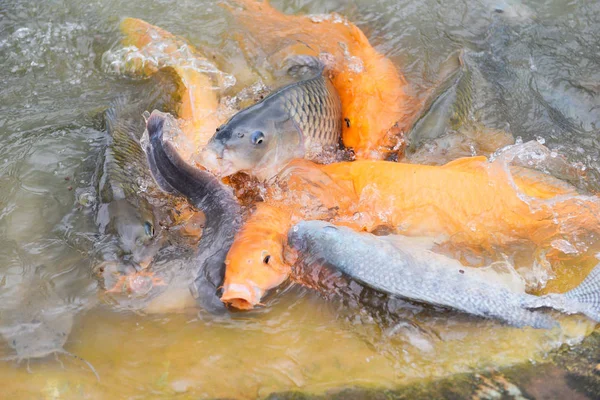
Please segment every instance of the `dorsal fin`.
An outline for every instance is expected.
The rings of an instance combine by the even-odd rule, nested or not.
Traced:
[[[483,156],[476,156],[474,157],[465,157],[454,160],[449,162],[441,167],[444,168],[453,169],[465,171],[471,171],[476,168],[480,168],[484,164],[488,162],[487,157]]]
[[[294,55],[286,58],[285,63],[287,67],[287,73],[289,76],[299,80],[308,79],[322,74],[325,67],[325,65],[318,57],[307,55]]]
[[[543,199],[550,198],[561,195],[577,195],[577,189],[572,185],[551,175],[540,171],[519,166],[510,166],[510,171],[515,183],[526,195]]]

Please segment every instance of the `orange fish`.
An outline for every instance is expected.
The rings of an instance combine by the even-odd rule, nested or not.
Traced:
[[[224,76],[200,51],[185,40],[142,20],[133,18],[127,18],[122,21],[120,28],[125,37],[122,41],[123,46],[135,46],[142,57],[132,58],[136,61],[129,67],[136,76],[150,76],[162,69],[171,68],[179,81],[177,94],[178,105],[175,112],[179,119],[184,137],[172,139],[177,142],[181,157],[188,161],[196,150],[203,147],[213,135],[217,127],[224,122],[224,116],[218,112],[219,106],[218,91],[214,88],[224,86],[219,80]],[[161,57],[150,57],[159,51]]]
[[[394,227],[398,233],[414,236],[426,235],[449,238],[453,241],[475,246],[502,246],[521,239],[529,240],[537,244],[544,244],[553,238],[576,238],[587,233],[600,231],[600,200],[596,197],[579,195],[572,186],[543,173],[518,167],[508,167],[501,161],[488,162],[484,156],[458,159],[443,166],[430,166],[377,161],[355,161],[320,166],[304,160],[294,161],[284,173],[284,181],[270,189],[266,202],[260,205],[237,235],[226,261],[227,266],[222,300],[242,309],[249,309],[258,304],[262,295],[288,278],[291,269],[283,257],[287,230],[300,219],[320,219],[348,225],[358,230],[371,230],[381,225]]]
[[[324,52],[329,73],[333,84],[340,96],[344,121],[343,128],[343,142],[346,147],[353,148],[358,158],[382,159],[399,144],[399,135],[408,129],[421,106],[421,102],[414,99],[405,79],[389,59],[375,50],[361,30],[338,14],[318,17],[287,15],[276,10],[266,2],[257,2],[253,0],[233,0],[228,2],[238,7],[228,7],[237,22],[245,30],[238,37],[242,48],[250,58],[259,54],[255,46],[259,46],[263,54],[268,54],[268,62],[277,67],[281,67],[287,57],[293,54],[301,54],[318,56]]]

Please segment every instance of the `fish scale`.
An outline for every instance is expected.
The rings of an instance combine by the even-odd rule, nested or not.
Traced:
[[[290,92],[289,98],[284,103],[287,110],[293,117],[305,136],[315,139],[320,139],[321,144],[336,144],[341,130],[341,109],[340,105],[331,99],[331,92],[335,91],[322,75],[318,77],[304,82],[304,84]]]
[[[246,171],[266,178],[277,173],[278,169],[294,158],[316,159],[321,154],[328,151],[339,142],[342,129],[342,112],[340,99],[330,80],[323,75],[324,65],[314,57],[295,57],[296,64],[288,69],[289,74],[301,79],[296,82],[288,85],[272,93],[257,103],[237,113],[229,121],[219,128],[204,150],[203,163],[206,167],[222,175],[229,175],[239,171]],[[299,77],[297,71],[304,71]]]
[[[579,286],[565,294],[551,294],[543,296],[534,296],[504,284],[496,277],[482,275],[481,269],[464,266],[459,261],[435,252],[413,238],[397,235],[383,238],[367,233],[360,233],[346,227],[337,226],[321,221],[302,221],[292,228],[288,235],[288,243],[299,252],[301,261],[309,269],[316,265],[327,265],[376,290],[393,295],[438,306],[448,307],[482,317],[499,319],[516,326],[531,326],[535,328],[552,328],[558,325],[552,317],[535,309],[542,308],[551,308],[568,314],[581,313],[600,323],[600,263],[596,266]]]

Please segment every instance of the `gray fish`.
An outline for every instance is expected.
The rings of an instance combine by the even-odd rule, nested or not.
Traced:
[[[407,136],[408,140],[407,154],[412,154],[426,142],[439,138],[452,131],[456,131],[469,122],[472,117],[474,88],[473,81],[473,72],[471,66],[465,63],[464,50],[458,56],[459,67],[449,75],[431,95],[425,105],[423,114],[415,124]]]
[[[266,179],[276,174],[280,168],[293,158],[304,158],[313,159],[321,154],[329,147],[333,148],[338,145],[342,128],[341,104],[338,94],[328,78],[323,75],[324,65],[316,58],[307,56],[293,57],[288,73],[304,78],[276,91],[257,103],[237,113],[226,123],[219,128],[204,150],[202,158],[203,164],[223,176],[227,176],[239,171],[245,171]]]
[[[214,313],[225,312],[225,307],[221,301],[219,292],[223,282],[225,269],[225,258],[237,231],[241,226],[241,208],[231,189],[210,173],[191,166],[181,159],[173,145],[168,141],[163,140],[164,132],[170,129],[176,129],[178,125],[172,116],[155,110],[147,120],[147,131],[144,138],[144,147],[153,177],[159,186],[166,192],[185,195],[193,205],[204,212],[206,221],[199,247],[197,262],[190,287],[193,295],[206,310]]]
[[[415,243],[415,239],[401,236],[385,239],[366,233],[359,233],[345,227],[338,227],[322,221],[305,221],[299,223],[288,232],[288,243],[299,251],[308,267],[315,264],[331,266],[358,281],[379,291],[416,301],[451,308],[481,317],[498,319],[516,326],[527,326],[550,329],[558,324],[550,315],[533,309],[542,308],[551,308],[567,313],[582,313],[595,321],[600,321],[600,265],[596,266],[584,281],[576,288],[563,294],[551,294],[543,296],[533,296],[499,281],[486,278],[477,268],[466,267],[456,260],[434,252],[423,246]]]
[[[123,272],[132,272],[136,269],[148,266],[161,244],[157,237],[156,228],[157,224],[156,211],[150,201],[153,182],[149,172],[146,157],[134,133],[143,131],[143,121],[136,125],[133,119],[125,119],[122,114],[124,109],[122,100],[105,112],[105,118],[109,139],[109,143],[98,165],[95,178],[97,183],[98,203],[96,222],[101,233],[118,242],[115,246],[109,245],[101,248],[104,261],[114,261]]]
[[[9,358],[19,361],[46,357],[52,354],[66,354],[84,362],[92,371],[99,381],[99,376],[91,364],[80,357],[65,350],[64,346],[72,329],[75,316],[83,306],[64,297],[55,288],[55,282],[45,274],[42,266],[27,272],[17,287],[11,288],[10,295],[2,299],[3,303],[0,312],[2,319],[2,326],[0,326],[0,334],[15,351],[17,356]]]

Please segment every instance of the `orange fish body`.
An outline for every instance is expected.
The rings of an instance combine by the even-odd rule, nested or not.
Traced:
[[[409,127],[421,104],[410,96],[407,83],[392,62],[373,48],[361,30],[341,16],[334,14],[323,17],[313,17],[282,14],[265,2],[257,2],[253,0],[236,0],[229,3],[237,4],[240,8],[229,7],[232,14],[251,36],[253,45],[258,44],[263,52],[269,55],[269,60],[274,65],[281,65],[284,59],[291,54],[308,54],[317,56],[322,53],[327,53],[332,57],[327,60],[328,71],[341,100],[344,120],[343,128],[343,141],[345,146],[353,148],[358,158],[384,158],[389,151],[398,144],[398,135]],[[248,35],[240,35],[243,49],[250,47],[244,44]]]
[[[312,172],[307,161],[294,162],[285,182],[297,182],[285,187],[285,195],[271,196],[250,218],[247,225],[240,230],[228,255],[225,285],[230,281],[243,286],[246,278],[256,284],[267,271],[270,275],[267,286],[255,291],[263,293],[288,277],[290,269],[282,257],[287,230],[299,219],[322,219],[351,226],[356,229],[371,230],[380,225],[393,226],[399,233],[416,236],[424,235],[445,237],[474,246],[505,245],[513,240],[528,239],[539,245],[553,237],[600,230],[598,219],[600,209],[598,199],[581,196],[570,186],[543,173],[511,167],[509,174],[499,162],[488,162],[485,157],[471,157],[457,160],[443,166],[430,166],[379,161],[356,161],[319,166],[312,163]],[[281,276],[273,278],[273,264],[267,268],[261,260],[266,256],[274,254],[278,257],[272,257]],[[341,196],[345,204],[333,213],[315,214],[312,210],[333,210],[336,196]],[[259,255],[245,247],[236,245],[238,241],[253,244]],[[318,176],[325,184],[311,185],[311,175]],[[309,188],[312,193],[309,197],[299,197]],[[230,301],[233,297],[225,289],[224,297]],[[275,233],[270,230],[278,230],[276,243],[271,239]],[[251,308],[253,301],[247,301],[244,308]],[[299,200],[315,201],[311,206]],[[261,224],[262,230],[254,229]],[[323,179],[323,173],[330,181]]]
[[[221,300],[239,309],[250,309],[259,302],[267,290],[278,286],[286,280],[289,275],[289,267],[283,260],[283,248],[286,241],[291,217],[290,212],[285,208],[273,207],[261,202],[254,213],[245,224],[243,233],[239,232],[228,254],[226,261],[226,272],[223,286],[224,290]]]
[[[598,221],[595,212],[569,213],[581,200],[572,196],[576,193],[574,189],[556,179],[550,179],[545,174],[529,170],[526,175],[521,169],[513,169],[508,173],[499,162],[488,162],[485,157],[460,158],[441,167],[387,162],[361,161],[323,166],[322,170],[336,181],[351,183],[356,195],[360,198],[357,211],[375,219],[371,223],[394,226],[400,233],[409,235],[448,236],[460,235],[460,241],[486,246],[494,244],[503,244],[512,239],[527,239],[539,244],[551,237],[561,233],[570,233],[563,223],[563,218],[569,219],[572,226],[574,215],[582,220],[576,225],[583,229]],[[588,202],[593,211],[598,211],[598,202]],[[565,201],[551,200],[565,195],[571,195]]]
[[[186,141],[185,145],[178,146],[184,159],[189,160],[193,152],[202,147],[207,143],[224,119],[217,111],[219,107],[218,93],[214,90],[215,84],[212,77],[193,66],[199,64],[211,64],[201,52],[185,40],[142,20],[133,18],[125,18],[120,25],[120,29],[125,36],[121,43],[126,46],[135,46],[143,53],[153,54],[154,48],[162,54],[157,62],[148,62],[142,61],[132,66],[135,74],[139,76],[150,76],[161,70],[171,69],[178,81],[177,97],[178,102],[176,111],[184,137],[174,139],[181,142]]]

